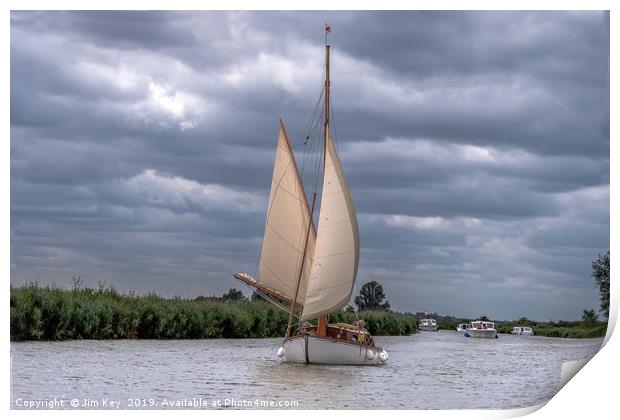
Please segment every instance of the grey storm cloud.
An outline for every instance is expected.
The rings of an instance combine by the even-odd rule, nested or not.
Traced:
[[[598,308],[597,294],[590,276],[590,262],[609,248],[609,12],[150,12],[11,12],[11,280],[14,285],[29,281],[67,285],[72,274],[81,274],[89,286],[101,281],[122,290],[188,296],[219,294],[236,285],[230,275],[237,271],[255,272],[263,229],[279,117],[283,117],[299,159],[305,154],[303,132],[320,93],[323,73],[323,22],[331,23],[333,119],[337,145],[358,214],[362,246],[357,286],[370,279],[381,281],[395,310],[430,311],[473,317],[484,313],[493,318],[576,319],[584,308]],[[312,153],[304,165],[305,181],[311,181]]]

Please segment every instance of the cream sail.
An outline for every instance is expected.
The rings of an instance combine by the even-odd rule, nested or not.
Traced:
[[[320,210],[320,215],[312,268],[308,285],[302,317],[302,321],[312,319],[327,314],[343,307],[349,302],[357,273],[359,257],[359,231],[355,212],[350,195],[335,148],[330,136],[328,136],[326,145],[325,168]]]
[[[298,171],[294,156],[283,125],[281,121],[274,167],[264,237],[262,245],[256,282],[261,285],[276,292],[292,301],[294,297],[306,241],[306,234],[311,218],[305,192]],[[303,305],[315,247],[315,230],[311,228],[309,233],[303,272],[301,277],[297,302]]]

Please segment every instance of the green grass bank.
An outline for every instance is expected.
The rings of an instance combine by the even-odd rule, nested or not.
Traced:
[[[95,289],[83,288],[71,290],[47,286],[28,285],[10,288],[10,335],[12,341],[90,339],[119,339],[128,338],[153,339],[250,338],[279,337],[284,335],[288,319],[288,314],[261,300],[224,301],[218,298],[208,298],[197,300],[178,298],[166,299],[153,294],[142,296],[118,293],[114,289],[104,288]],[[417,323],[414,317],[389,311],[364,311],[358,313],[358,318],[365,319],[367,329],[374,335],[407,335],[415,332]],[[330,315],[330,322],[351,322],[356,318],[354,313],[342,311]]]

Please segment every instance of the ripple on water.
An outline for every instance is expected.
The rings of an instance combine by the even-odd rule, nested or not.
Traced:
[[[420,409],[503,408],[523,407],[543,402],[553,395],[559,382],[561,362],[591,356],[599,349],[603,339],[577,340],[503,335],[497,340],[467,339],[457,332],[442,331],[432,334],[419,334],[413,337],[377,337],[376,342],[391,354],[387,365],[376,367],[310,366],[284,363],[274,355],[281,339],[223,340],[129,340],[11,343],[12,401],[18,398],[38,398],[64,395],[68,398],[91,397],[95,394],[129,398],[178,398],[200,396],[211,399],[236,398],[286,400],[298,400],[300,408],[385,408]]]

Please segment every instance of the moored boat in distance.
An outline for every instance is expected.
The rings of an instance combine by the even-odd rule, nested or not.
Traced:
[[[427,315],[423,318],[419,320],[418,325],[418,330],[421,331],[438,331],[438,326],[436,320]]]
[[[489,321],[483,321],[479,320],[472,322],[468,325],[464,334],[465,337],[480,338],[498,338],[496,329],[494,327],[494,323]]]
[[[512,335],[534,335],[534,333],[531,327],[515,326],[514,326],[511,332]]]
[[[276,353],[287,362],[304,363],[354,365],[373,365],[385,363],[389,357],[387,352],[375,344],[373,338],[365,328],[363,320],[358,320],[351,324],[328,324],[328,315],[349,304],[358,269],[360,244],[356,214],[337,151],[330,133],[330,85],[329,70],[330,46],[326,44],[324,88],[321,95],[324,100],[323,111],[309,128],[318,126],[322,115],[323,136],[316,150],[320,150],[315,172],[310,206],[292,148],[281,119],[264,234],[256,279],[245,273],[236,273],[234,277],[252,287],[269,302],[289,312],[288,326],[282,345]],[[314,213],[316,202],[320,202],[319,217]],[[303,138],[311,142],[312,132]],[[317,320],[316,325],[309,324],[309,320]],[[317,198],[318,185],[323,186]],[[314,217],[319,221],[315,229]],[[326,34],[332,30],[326,25]]]

